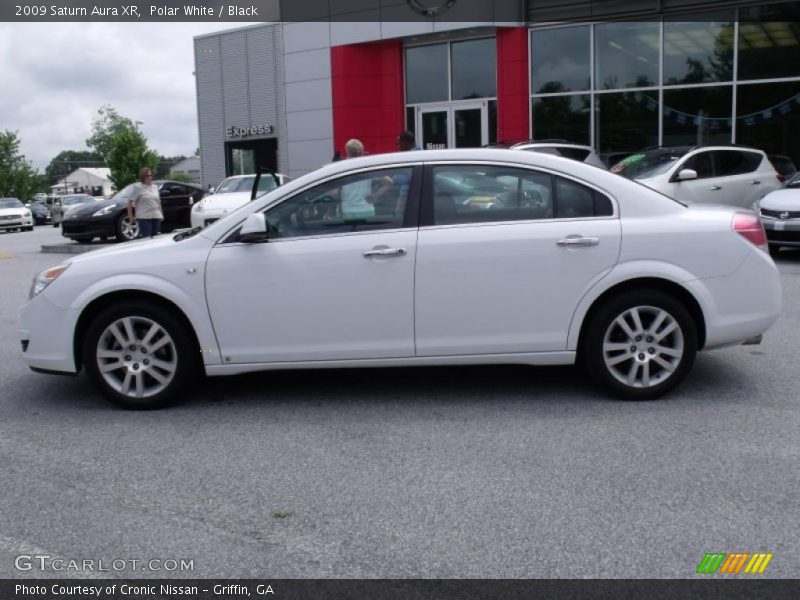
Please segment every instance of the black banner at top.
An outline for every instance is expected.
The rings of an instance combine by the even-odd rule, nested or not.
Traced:
[[[313,21],[366,22],[410,22],[431,21],[480,23],[500,25],[585,20],[654,19],[672,14],[698,15],[697,19],[702,20],[715,11],[741,6],[792,5],[800,12],[800,2],[789,0],[37,0],[4,0],[0,5],[0,22],[132,22],[290,22]]]

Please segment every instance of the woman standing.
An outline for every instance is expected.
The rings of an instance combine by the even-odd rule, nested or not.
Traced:
[[[140,182],[135,187],[127,203],[127,213],[131,223],[139,223],[139,237],[153,237],[158,234],[163,216],[159,192],[153,181],[152,171],[147,167],[143,167],[139,173]]]

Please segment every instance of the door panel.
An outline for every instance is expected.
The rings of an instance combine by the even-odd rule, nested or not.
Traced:
[[[209,310],[223,355],[228,364],[242,363],[383,358],[413,356],[413,283],[417,230],[409,229],[277,241],[261,244],[234,244],[218,246],[212,250],[207,264],[206,281]],[[364,251],[403,249],[403,254],[379,254],[365,258]]]

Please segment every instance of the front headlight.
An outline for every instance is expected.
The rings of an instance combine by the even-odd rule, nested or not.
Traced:
[[[30,210],[29,210],[25,212],[23,216],[26,218],[31,218],[32,214]]]
[[[70,264],[66,263],[50,268],[36,275],[33,280],[29,295],[30,300],[42,291],[68,268]]]
[[[107,215],[111,213],[116,207],[114,204],[107,206],[93,213],[92,217],[98,217]]]

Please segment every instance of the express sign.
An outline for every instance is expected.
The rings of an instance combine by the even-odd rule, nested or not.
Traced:
[[[243,137],[255,135],[268,135],[273,133],[274,129],[273,125],[254,125],[256,126],[243,127],[229,126],[226,130],[226,137]]]

